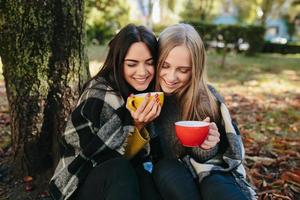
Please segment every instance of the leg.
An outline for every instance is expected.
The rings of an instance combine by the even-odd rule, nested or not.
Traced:
[[[138,182],[135,172],[129,161],[123,158],[117,158],[105,162],[96,167],[90,172],[85,181],[79,190],[78,195],[78,200],[125,200],[136,200],[140,199],[140,196]]]
[[[223,173],[220,172],[212,174],[205,178],[203,180],[200,184],[200,192],[203,200],[228,200],[226,199],[235,200],[246,200],[246,198],[237,184],[233,176],[229,173],[221,172]]]
[[[144,169],[140,164],[139,166],[137,166],[135,170],[139,181],[139,186],[142,200],[162,200],[157,188],[156,187],[153,179],[150,173]]]
[[[173,160],[163,160],[157,163],[154,169],[153,173],[153,177],[160,193],[165,200],[199,200],[200,198],[199,190],[196,183],[192,177],[191,173],[188,170],[182,163],[175,159]]]

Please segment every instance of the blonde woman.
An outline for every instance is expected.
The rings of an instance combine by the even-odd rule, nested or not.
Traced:
[[[255,193],[245,180],[245,171],[242,165],[244,153],[243,146],[239,132],[236,126],[232,121],[222,98],[213,87],[209,86],[206,78],[205,53],[205,49],[202,41],[199,35],[191,25],[185,24],[178,24],[166,28],[159,36],[159,56],[157,74],[157,89],[165,93],[165,102],[160,115],[155,121],[155,131],[161,138],[163,158],[154,166],[153,176],[159,190],[164,199],[181,200],[211,199],[216,200],[228,199],[232,200],[255,199]],[[209,130],[209,134],[203,144],[198,147],[185,147],[177,140],[174,130],[174,122],[180,120],[189,120],[206,121],[210,122]]]

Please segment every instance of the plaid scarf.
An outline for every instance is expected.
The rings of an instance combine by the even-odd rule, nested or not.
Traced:
[[[81,96],[76,107],[69,117],[65,131],[62,136],[61,147],[61,157],[55,171],[53,176],[50,181],[49,191],[53,199],[62,200],[70,199],[78,187],[79,184],[82,183],[89,172],[92,168],[109,159],[120,156],[124,154],[127,136],[135,130],[132,124],[130,114],[124,106],[125,102],[121,96],[112,91],[105,80],[103,78],[98,80],[92,80]]]

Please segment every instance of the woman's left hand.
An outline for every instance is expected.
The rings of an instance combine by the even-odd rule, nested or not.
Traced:
[[[209,122],[209,132],[207,137],[204,142],[200,145],[200,148],[207,150],[212,148],[215,147],[220,140],[220,134],[216,125],[214,122],[210,122],[210,120],[208,116],[204,121]]]

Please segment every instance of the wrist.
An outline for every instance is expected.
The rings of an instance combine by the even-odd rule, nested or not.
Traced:
[[[141,131],[144,127],[144,125],[139,123],[135,123],[135,127],[139,130],[137,131]]]

